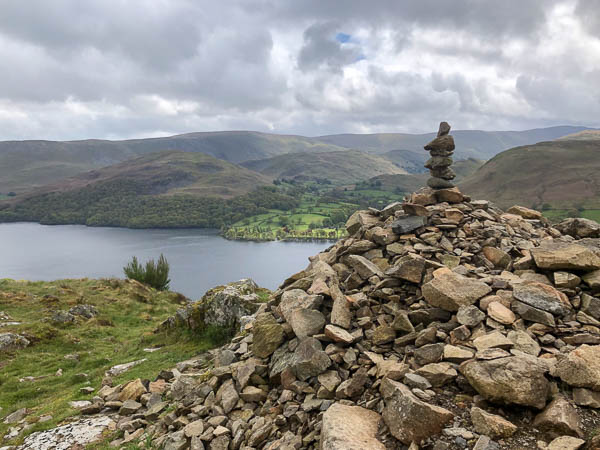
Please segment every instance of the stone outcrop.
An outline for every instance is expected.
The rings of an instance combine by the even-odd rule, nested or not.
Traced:
[[[223,286],[219,286],[207,291],[200,300],[193,302],[178,310],[174,316],[170,317],[160,325],[158,329],[165,329],[182,326],[195,330],[201,330],[208,326],[215,326],[228,328],[233,332],[238,331],[242,325],[248,322],[257,311],[261,303],[259,292],[265,292],[252,279],[243,279]]]
[[[588,411],[600,405],[600,301],[587,278],[600,268],[595,238],[566,236],[534,211],[514,206],[508,214],[486,201],[475,201],[451,187],[437,189],[425,188],[408,196],[404,204],[355,212],[347,223],[348,236],[312,258],[307,268],[289,277],[264,303],[259,303],[251,319],[228,345],[161,372],[155,381],[137,380],[124,386],[102,387],[84,408],[83,412],[110,414],[122,435],[112,442],[117,447],[134,439],[147,440],[153,448],[238,449],[342,449],[453,448],[498,449],[537,448],[541,439],[548,448],[576,448],[589,440],[594,415]],[[450,136],[441,128],[441,135],[428,145],[438,158],[448,158]]]

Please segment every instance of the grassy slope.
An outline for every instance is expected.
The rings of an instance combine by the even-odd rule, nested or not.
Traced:
[[[98,388],[106,370],[115,365],[145,358],[146,362],[113,379],[118,384],[138,377],[154,378],[160,369],[169,367],[215,345],[220,338],[217,333],[195,336],[188,334],[154,334],[153,331],[159,323],[175,312],[185,297],[175,293],[156,291],[134,282],[119,280],[63,280],[52,282],[28,282],[0,279],[0,309],[21,325],[0,328],[1,332],[12,331],[25,335],[33,344],[10,355],[0,355],[0,418],[24,407],[32,410],[27,421],[34,424],[43,414],[52,414],[52,420],[34,425],[27,433],[50,428],[78,412],[67,404],[72,400],[89,400],[93,395],[80,394],[79,389],[86,386]],[[93,304],[100,314],[92,319],[69,325],[54,325],[49,319],[54,310],[66,310],[77,304]],[[64,359],[65,354],[80,354],[80,362]],[[46,377],[35,381],[18,382],[25,376]],[[0,437],[8,430],[9,426],[0,422]],[[148,347],[163,347],[158,351],[150,353],[142,351]],[[58,369],[62,369],[62,376],[54,376]]]
[[[559,141],[566,140],[600,140],[600,130],[585,130],[558,138]]]
[[[0,192],[14,191],[20,193],[90,170],[116,164],[140,155],[169,150],[175,150],[208,154],[216,158],[235,163],[264,158],[290,152],[312,152],[342,150],[342,148],[303,136],[277,135],[245,131],[227,131],[225,132],[193,133],[161,138],[127,140],[123,141],[89,140],[64,142],[56,141],[8,141],[0,142]]]
[[[98,185],[125,181],[144,186],[142,194],[170,194],[181,193],[206,196],[229,198],[249,192],[259,186],[270,184],[270,180],[266,177],[237,165],[200,153],[190,153],[178,151],[167,151],[154,153],[136,158],[111,166],[87,172],[35,190],[24,196],[37,195],[48,192],[61,192],[78,190],[85,187],[89,188]],[[15,200],[24,197],[19,195]]]
[[[326,152],[313,154],[297,153],[281,155],[266,159],[242,163],[245,167],[259,172],[273,179],[282,178],[290,179],[297,177],[303,177],[313,179],[328,179],[334,184],[349,184],[364,180],[382,174],[393,174],[406,173],[406,171],[393,165],[386,159],[355,150],[344,150],[346,151]]]
[[[562,141],[544,142],[533,145],[514,148],[498,155],[486,163],[474,174],[461,184],[461,188],[467,193],[475,197],[489,199],[504,207],[509,207],[515,203],[531,207],[542,207],[545,203],[556,209],[579,207],[585,209],[600,209],[600,141]]]

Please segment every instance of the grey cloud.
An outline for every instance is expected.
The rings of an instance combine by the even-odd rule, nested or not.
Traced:
[[[313,135],[343,132],[426,131],[439,120],[449,119],[455,128],[519,129],[564,123],[600,125],[599,71],[592,66],[600,57],[595,46],[580,42],[555,42],[550,37],[548,25],[557,4],[568,13],[573,0],[532,0],[528,2],[480,0],[446,1],[348,0],[342,3],[318,0],[289,1],[243,0],[212,2],[201,0],[114,1],[100,0],[3,0],[0,18],[0,137],[5,138],[114,138],[235,128]],[[573,13],[589,33],[598,37],[600,0],[579,0]],[[344,45],[334,38],[339,31],[353,36],[353,41]]]
[[[352,46],[344,45],[336,39],[336,34],[341,31],[339,25],[334,22],[328,22],[324,23],[316,23],[308,27],[304,32],[304,44],[299,54],[298,61],[298,65],[301,70],[306,71],[317,68],[323,64],[334,71],[338,71],[344,66],[353,63],[361,56],[360,49]]]

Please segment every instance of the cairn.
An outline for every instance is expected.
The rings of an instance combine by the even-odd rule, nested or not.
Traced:
[[[431,175],[426,184],[433,189],[443,189],[455,187],[452,181],[456,175],[450,167],[453,161],[451,157],[455,148],[453,137],[449,133],[451,126],[446,122],[441,122],[439,128],[436,138],[423,147],[430,152],[431,158],[425,163],[425,167],[429,169]]]

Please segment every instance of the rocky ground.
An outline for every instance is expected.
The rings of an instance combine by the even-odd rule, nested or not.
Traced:
[[[536,211],[516,206],[504,212],[485,201],[473,201],[453,188],[434,191],[424,188],[402,203],[392,204],[382,210],[357,211],[347,222],[348,237],[312,258],[309,267],[285,280],[277,291],[248,318],[237,320],[243,331],[226,346],[162,371],[153,381],[141,379],[115,386],[108,377],[82,412],[93,418],[111,418],[104,426],[117,432],[111,439],[113,447],[229,450],[246,449],[435,449],[542,449],[553,450],[600,449],[600,299],[594,295],[600,290],[600,225],[574,218],[553,227]],[[190,325],[190,310],[185,310],[162,326]],[[40,435],[33,435],[20,448],[40,448]]]

